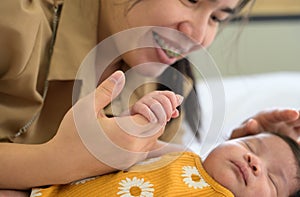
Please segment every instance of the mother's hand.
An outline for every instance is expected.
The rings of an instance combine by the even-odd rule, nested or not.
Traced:
[[[236,138],[240,137],[259,133],[264,131],[271,132],[277,132],[289,136],[295,140],[299,143],[300,129],[300,118],[298,110],[290,109],[274,109],[276,110],[263,111],[257,114],[251,118],[247,120],[238,128],[234,129],[232,133],[231,138]]]
[[[123,73],[118,71],[98,86],[96,90],[91,94],[78,101],[68,112],[65,116],[56,135],[48,144],[48,149],[53,151],[48,155],[55,155],[56,160],[60,160],[60,166],[69,166],[65,169],[55,169],[61,171],[62,175],[68,174],[72,175],[65,182],[90,176],[93,176],[110,172],[117,168],[122,169],[130,167],[133,164],[146,158],[148,153],[157,142],[158,137],[163,133],[165,124],[156,123],[150,124],[146,118],[139,114],[127,116],[108,118],[102,112],[103,108],[111,102],[113,98],[117,96],[121,91],[125,83],[125,78]]]
[[[78,101],[66,114],[63,119],[55,136],[48,143],[34,145],[24,144],[0,143],[0,153],[1,157],[0,164],[0,188],[9,189],[25,189],[44,185],[63,184],[80,179],[103,174],[116,170],[115,167],[103,162],[96,157],[98,153],[102,154],[108,158],[123,164],[122,167],[129,167],[132,163],[143,159],[147,156],[147,152],[157,143],[157,139],[162,133],[164,129],[164,125],[158,125],[155,133],[148,133],[152,130],[135,130],[135,125],[143,125],[148,123],[147,119],[140,115],[115,118],[107,118],[101,112],[122,89],[125,82],[125,78],[123,72],[116,72],[106,80],[91,94]],[[130,128],[141,133],[133,135],[125,131],[120,122],[125,122],[129,127],[133,120],[136,124]],[[128,157],[128,152],[138,152],[142,154],[133,154],[132,158]],[[99,152],[91,152],[89,145],[95,145],[94,150]],[[109,136],[103,141],[107,144],[101,144],[102,136]],[[111,149],[112,145],[118,148],[113,152]],[[101,128],[98,130],[90,130],[90,129]],[[88,135],[84,135],[91,133],[92,138]],[[85,142],[83,139],[89,139]]]

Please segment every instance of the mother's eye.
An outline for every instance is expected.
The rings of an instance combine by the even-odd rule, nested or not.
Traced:
[[[219,17],[213,15],[212,17],[211,15],[211,19],[215,22],[220,23],[222,22],[222,20],[218,18]]]
[[[194,4],[198,2],[200,0],[187,0],[191,3],[195,3]]]
[[[201,1],[199,0],[180,0],[182,4],[183,4],[188,7],[190,7],[199,6],[197,4]]]
[[[217,14],[213,15],[210,17],[213,22],[218,23],[222,23],[226,22],[230,20],[230,17],[222,15],[218,16],[220,15]]]
[[[187,5],[196,4],[200,1],[198,0],[180,0],[183,4]]]

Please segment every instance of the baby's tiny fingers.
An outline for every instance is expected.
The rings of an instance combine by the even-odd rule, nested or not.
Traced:
[[[177,118],[179,115],[179,111],[176,109],[175,109],[172,115],[172,118]]]
[[[184,99],[184,97],[178,94],[176,94],[177,102],[178,106],[181,105]]]
[[[152,111],[146,104],[141,103],[137,103],[133,106],[132,111],[135,115],[136,114],[138,113],[145,117],[149,122],[154,123],[158,121],[155,115]]]
[[[156,103],[152,105],[151,104],[150,108],[155,115],[158,120],[159,123],[162,124],[166,124],[167,120],[167,115],[163,107],[160,103]]]

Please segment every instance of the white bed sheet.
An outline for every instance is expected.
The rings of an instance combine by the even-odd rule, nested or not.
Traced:
[[[184,137],[185,142],[189,147],[191,149],[203,157],[205,157],[209,150],[219,143],[225,140],[230,134],[233,128],[237,127],[239,125],[246,119],[262,110],[274,108],[293,108],[300,109],[300,72],[279,72],[275,73],[271,73],[223,78],[223,82],[225,94],[225,117],[221,131],[222,133],[218,140],[209,142],[205,141],[201,142],[202,147],[200,149],[200,143],[192,140],[192,136],[189,131]],[[212,106],[211,95],[205,83],[199,83],[197,87],[199,94],[200,102],[202,109],[203,132],[210,132],[208,130],[213,121],[211,120]]]

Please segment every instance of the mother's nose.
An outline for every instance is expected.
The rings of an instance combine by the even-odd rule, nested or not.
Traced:
[[[180,22],[178,25],[178,31],[182,32],[183,33],[197,43],[202,45],[204,41],[205,37],[207,33],[208,23],[209,21],[203,18],[198,20],[196,19],[188,20]]]

